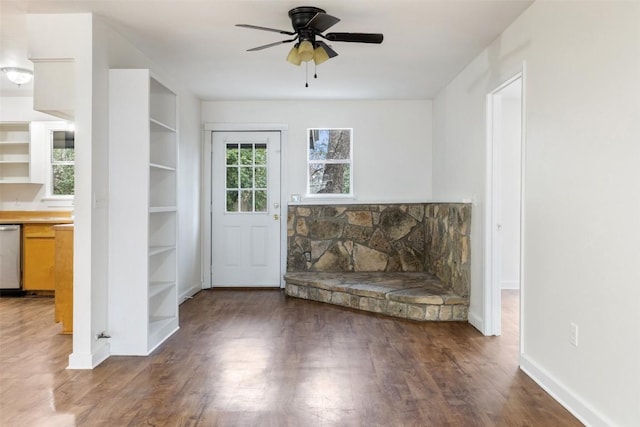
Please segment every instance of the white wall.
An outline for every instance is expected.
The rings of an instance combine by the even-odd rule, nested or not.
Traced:
[[[107,224],[94,222],[94,210],[92,205],[93,179],[91,168],[93,161],[92,145],[93,127],[92,89],[93,84],[92,43],[92,17],[88,14],[74,14],[46,15],[35,14],[27,16],[30,60],[59,58],[74,59],[75,83],[75,185],[74,208],[75,221],[74,246],[74,319],[73,352],[69,357],[70,367],[90,368],[104,359],[108,354],[108,347],[104,341],[98,342],[92,337],[104,327],[105,321],[91,316],[94,310],[92,298],[93,293],[104,294],[106,285],[106,269],[102,262],[94,269],[93,262],[95,258],[94,249],[98,252],[107,243],[93,238],[93,230],[101,226],[106,228]],[[94,274],[104,278],[98,283],[92,283]]]
[[[183,302],[186,297],[191,296],[202,289],[201,240],[201,208],[200,203],[202,190],[201,186],[202,128],[201,119],[200,100],[196,98],[185,89],[179,89],[178,94],[178,130],[179,134],[178,195],[178,290],[179,303]]]
[[[525,90],[525,220],[523,302],[523,351],[521,367],[590,426],[640,426],[640,335],[635,328],[640,324],[640,244],[640,205],[638,198],[640,147],[640,78],[640,2],[591,1],[587,2],[537,1],[434,99],[434,197],[475,197],[472,231],[472,312],[476,319],[483,320],[483,267],[486,94],[521,68],[522,61],[526,61]],[[579,326],[578,348],[569,343],[571,321]]]
[[[10,96],[0,95],[0,121],[5,122],[36,121],[50,121],[61,120],[56,117],[33,110],[33,96]]]
[[[432,198],[431,157],[431,101],[259,101],[237,102],[202,102],[202,120],[206,123],[256,123],[288,125],[288,142],[283,148],[282,168],[283,172],[283,190],[287,199],[290,194],[306,194],[306,181],[307,129],[320,127],[353,128],[354,182],[355,200],[359,202],[424,201]]]
[[[171,80],[133,45],[103,23],[101,19],[90,14],[34,14],[27,17],[31,58],[74,58],[75,68],[76,189],[75,199],[74,320],[73,352],[69,359],[71,368],[91,368],[109,356],[108,344],[103,340],[96,340],[94,336],[103,331],[108,331],[107,283],[108,251],[108,206],[109,184],[108,139],[109,108],[108,101],[108,68],[150,68],[167,80]],[[180,236],[178,283],[179,293],[186,295],[200,289],[200,239],[193,231],[199,226],[199,196],[185,191],[179,198],[179,231],[188,230]],[[180,139],[179,154],[187,160],[200,157],[200,120],[199,101],[181,85],[175,85],[178,89],[180,120],[178,128]],[[199,163],[186,165],[179,172],[179,180],[192,180],[192,185],[199,194],[200,181],[192,179],[194,174],[199,175]]]

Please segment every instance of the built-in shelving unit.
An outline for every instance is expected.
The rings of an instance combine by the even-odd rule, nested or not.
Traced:
[[[147,355],[178,329],[177,268],[177,111],[176,94],[148,70],[140,69],[110,70],[110,210],[109,321],[109,332],[111,336],[111,353],[122,355]]]
[[[31,183],[31,149],[30,126],[29,122],[21,122],[17,123],[0,123],[0,183]]]

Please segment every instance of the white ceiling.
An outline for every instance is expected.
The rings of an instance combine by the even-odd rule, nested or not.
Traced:
[[[531,4],[533,0],[350,0],[332,1],[316,0],[304,3],[325,9],[327,13],[342,20],[327,32],[382,32],[385,38],[382,45],[357,44],[335,42],[330,44],[340,55],[318,67],[318,80],[313,79],[313,61],[309,66],[309,88],[305,88],[305,65],[296,68],[285,60],[291,44],[248,53],[245,49],[289,38],[276,33],[235,27],[238,22],[286,30],[292,29],[287,13],[292,8],[303,5],[299,0],[77,0],[2,0],[0,4],[0,66],[33,66],[27,59],[26,13],[53,13],[92,12],[105,18],[109,24],[137,46],[159,65],[186,84],[202,100],[263,99],[430,99]],[[17,93],[19,89],[6,81],[6,76],[0,76],[2,94]],[[19,90],[30,91],[32,85],[26,85]]]

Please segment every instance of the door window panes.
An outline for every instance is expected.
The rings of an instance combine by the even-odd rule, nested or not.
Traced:
[[[267,212],[267,145],[263,143],[226,143],[226,171],[225,175],[226,203],[226,212]]]

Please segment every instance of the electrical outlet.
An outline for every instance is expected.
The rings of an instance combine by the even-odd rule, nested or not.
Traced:
[[[574,346],[578,347],[578,325],[574,323],[570,323],[570,343]]]
[[[307,251],[308,252],[304,252],[304,255],[307,262],[310,262],[311,260],[311,253]]]

